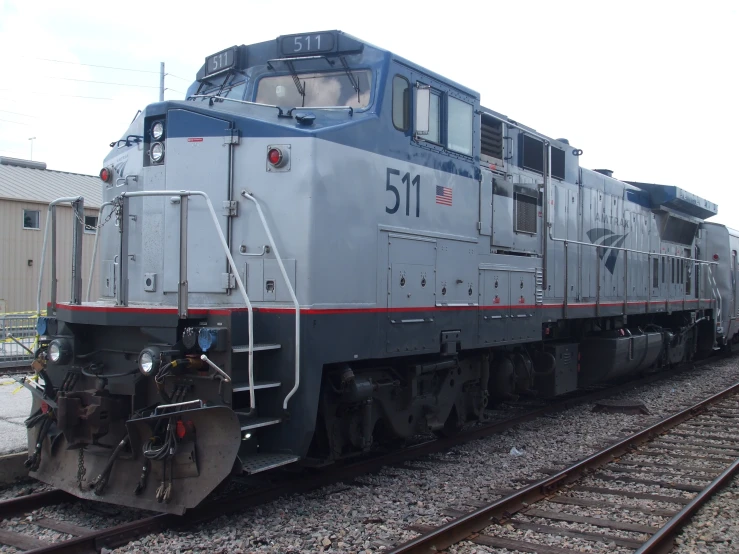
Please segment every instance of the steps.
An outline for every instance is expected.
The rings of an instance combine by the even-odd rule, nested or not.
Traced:
[[[295,462],[299,460],[299,456],[289,454],[269,453],[257,453],[247,455],[241,460],[244,473],[249,474],[253,474],[272,469]]]
[[[281,418],[277,417],[248,417],[238,413],[238,417],[241,425],[241,431],[243,432],[259,428],[275,425],[281,422]]]
[[[254,385],[255,391],[258,390],[281,387],[281,381],[261,381],[255,380]],[[248,381],[244,382],[233,383],[233,387],[232,389],[233,393],[245,392],[249,392],[249,385]]]
[[[258,416],[250,417],[237,412],[244,441],[242,451],[239,455],[244,474],[255,474],[299,461],[300,457],[296,455],[272,452],[250,452],[254,447],[248,445],[253,441],[260,445],[260,433],[269,433],[271,428],[281,423],[282,418],[273,416]],[[254,386],[256,404],[260,414],[265,406],[267,413],[276,411],[274,405],[270,411],[270,403],[274,403],[274,394],[258,397],[256,395],[259,391],[279,389],[282,385],[281,381],[254,378]],[[233,362],[232,367],[238,367],[239,371],[233,375],[232,392],[235,399],[238,395],[242,399],[249,396],[248,367],[244,362],[244,358],[240,358],[238,363]],[[253,353],[280,350],[282,345],[269,343],[255,343],[253,347]],[[237,345],[232,348],[233,356],[250,353],[249,345]],[[258,375],[258,364],[255,358],[254,367],[254,374]]]
[[[268,343],[256,344],[255,342],[253,349],[254,352],[261,351],[273,350],[277,350],[281,348],[281,344],[274,344]],[[233,346],[232,350],[234,354],[245,353],[249,353],[249,348],[248,344],[246,345],[241,345]]]

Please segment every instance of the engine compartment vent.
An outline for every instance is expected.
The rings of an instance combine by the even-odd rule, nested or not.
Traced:
[[[502,122],[495,118],[486,114],[482,114],[481,123],[481,154],[501,160],[503,159],[503,147]]]

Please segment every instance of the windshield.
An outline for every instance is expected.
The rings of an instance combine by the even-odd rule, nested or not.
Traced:
[[[237,83],[230,82],[224,85],[223,82],[217,83],[218,84],[212,82],[201,85],[199,95],[216,95],[223,97],[233,98],[239,100],[243,99],[244,90],[246,86],[246,81],[243,80]],[[198,98],[194,100],[207,101],[208,99],[206,98]]]
[[[345,72],[319,73],[303,73],[297,74],[298,84],[292,75],[271,76],[262,78],[259,82],[257,92],[256,102],[266,104],[284,106],[313,107],[338,106],[349,106],[353,108],[365,108],[369,103],[371,83],[371,72],[367,70],[350,70],[351,78]]]

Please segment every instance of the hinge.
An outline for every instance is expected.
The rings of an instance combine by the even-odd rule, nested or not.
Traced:
[[[223,201],[223,215],[230,217],[236,217],[238,214],[238,201]]]
[[[240,132],[236,129],[231,130],[225,130],[228,134],[223,137],[224,144],[240,144]]]
[[[222,288],[228,290],[236,288],[236,284],[235,275],[230,273],[222,273],[221,278]]]
[[[481,221],[478,221],[477,224],[477,230],[480,231],[482,227],[482,225]]]

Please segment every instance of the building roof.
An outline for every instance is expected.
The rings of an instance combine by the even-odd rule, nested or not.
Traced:
[[[46,169],[46,163],[0,156],[0,199],[6,199],[19,201],[48,203],[60,197],[66,197],[83,196],[85,208],[99,208],[102,203],[102,182],[98,176],[71,173]]]

